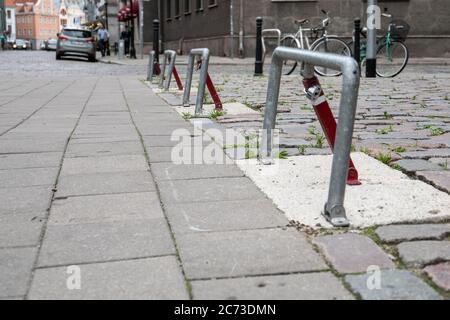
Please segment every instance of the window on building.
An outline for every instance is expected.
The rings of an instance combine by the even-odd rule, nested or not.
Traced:
[[[217,6],[217,0],[207,0],[209,1],[208,6],[211,7]]]
[[[174,11],[175,9],[175,15],[176,19],[178,17],[180,17],[180,0],[174,0],[175,2]]]
[[[28,35],[31,36],[32,36],[32,30],[30,29],[28,29]]]
[[[184,3],[184,10],[185,14],[187,14],[191,13],[191,0],[185,0]]]
[[[166,17],[168,20],[171,19],[172,10],[171,6],[172,4],[172,0],[167,0],[166,5],[167,3],[166,12]]]
[[[203,0],[196,0],[196,11],[199,11],[203,10]]]
[[[7,10],[6,13],[7,11],[7,19],[11,19],[11,10]]]

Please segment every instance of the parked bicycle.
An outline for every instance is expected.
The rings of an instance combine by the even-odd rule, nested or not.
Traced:
[[[386,18],[391,18],[388,28],[387,33],[377,39],[377,53],[376,57],[377,61],[376,74],[380,77],[394,77],[401,73],[407,65],[409,58],[409,50],[405,43],[404,43],[411,27],[405,21],[398,19],[394,20],[391,14],[383,13],[382,16]],[[367,40],[363,40],[362,39],[360,49],[360,59],[362,68],[365,68]],[[367,28],[363,28],[361,31],[361,35],[366,39],[367,37]],[[353,48],[353,41],[349,43],[350,48]]]
[[[351,56],[351,49],[345,42],[336,36],[332,35],[328,35],[327,29],[331,22],[331,19],[328,12],[324,10],[321,10],[326,17],[321,24],[315,27],[305,28],[303,27],[310,22],[309,19],[304,19],[296,20],[295,22],[299,27],[297,33],[285,35],[281,40],[281,46],[296,48],[307,49],[319,52],[333,53],[347,56]],[[315,67],[316,73],[322,76],[337,76],[341,75],[341,72],[323,67]],[[283,64],[283,74],[288,75],[292,74],[296,68],[298,63],[295,61],[285,61]]]

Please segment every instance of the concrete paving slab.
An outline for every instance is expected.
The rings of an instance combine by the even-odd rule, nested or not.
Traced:
[[[450,193],[450,171],[435,172],[431,171],[420,171],[416,173],[419,178],[420,179],[429,183],[430,183],[437,188],[445,192]]]
[[[61,152],[64,150],[66,142],[64,141],[49,141],[34,139],[0,139],[0,154],[21,153],[26,153],[49,152]]]
[[[50,216],[49,225],[54,224],[71,224],[103,222],[115,222],[127,220],[137,220],[153,218],[162,218],[163,214],[158,196],[155,192],[146,192],[142,193],[134,193],[107,195],[102,195],[75,197],[54,201],[52,207]]]
[[[243,173],[236,165],[216,164],[175,164],[166,162],[168,163],[152,163],[151,168],[152,172],[156,180],[177,180],[194,179],[207,178],[230,177],[242,177]]]
[[[117,193],[130,193],[150,191],[155,191],[156,187],[153,181],[153,178],[149,171],[130,171],[128,172],[105,173],[91,174],[84,174],[64,176],[60,177],[58,183],[56,197],[63,197],[87,195],[114,194]]]
[[[376,233],[380,239],[384,242],[389,243],[397,243],[402,241],[423,240],[437,240],[441,239],[450,234],[450,224],[419,224],[417,225],[397,225],[383,226],[376,229]]]
[[[20,214],[16,214],[0,215],[0,247],[14,247],[37,246],[40,240],[41,231],[45,221],[45,216],[43,213],[39,214],[31,213],[22,213]]]
[[[32,268],[36,257],[37,249],[33,247],[28,248],[22,248],[0,249],[0,297],[23,296],[27,293],[27,288],[31,275]]]
[[[51,186],[55,185],[59,169],[58,167],[54,167],[50,168],[36,168],[16,169],[12,169],[0,170],[0,188],[28,187],[39,186]]]
[[[226,160],[221,148],[217,145],[213,145],[206,151],[203,146],[191,145],[184,145],[182,141],[179,145],[171,147],[146,147],[149,158],[150,163],[171,162],[180,164],[203,163],[204,158],[210,159],[207,157],[212,154],[216,156],[212,159],[221,159],[217,161],[220,163],[225,163]]]
[[[399,255],[402,260],[409,266],[414,267],[420,267],[426,265],[444,261],[450,261],[450,241],[431,241],[420,241],[406,242],[402,243],[397,246]]]
[[[39,258],[38,263],[40,267],[47,266],[66,265],[138,258],[174,254],[175,250],[166,220],[162,218],[142,219],[134,221],[120,221],[65,225],[48,225]]]
[[[71,158],[65,158],[61,172],[61,176],[70,175],[97,173],[114,172],[133,171],[146,171],[148,168],[144,155],[119,155],[117,156],[93,157]]]
[[[133,260],[81,265],[79,270],[81,275],[81,289],[69,290],[66,285],[68,278],[67,267],[38,269],[35,274],[28,299],[50,300],[57,299],[66,300],[71,299],[75,300],[108,299],[131,299],[171,299],[176,300],[189,299],[181,271],[174,256]]]
[[[450,218],[450,198],[448,194],[444,193],[421,181],[413,180],[402,173],[389,167],[362,153],[353,153],[352,157],[359,172],[362,186],[346,187],[346,196],[344,204],[352,227],[366,227],[375,225],[416,221],[424,221],[441,220]],[[292,157],[287,160],[277,160],[275,165],[268,166],[259,164],[255,161],[237,161],[238,165],[256,184],[287,216],[291,220],[295,220],[312,227],[332,227],[321,215],[328,193],[329,178],[331,171],[332,156],[300,156]]]
[[[200,233],[218,231],[243,230],[264,228],[283,227],[288,226],[288,221],[284,215],[280,211],[276,209],[272,202],[266,199],[261,199],[257,200],[221,201],[215,202],[191,203],[173,204],[165,205],[165,212],[169,216],[170,222],[175,234]]]
[[[432,279],[434,283],[438,285],[439,287],[448,292],[450,292],[450,262],[444,262],[446,263],[441,263],[434,265],[427,266],[424,270],[425,274]]]
[[[7,188],[0,188],[0,203],[2,204],[0,207],[0,214],[13,214],[33,212],[37,214],[46,212],[50,205],[51,196],[53,195],[51,188],[47,187],[43,187],[38,187]]]
[[[297,231],[290,228],[286,230],[278,229],[267,229],[208,233],[207,237],[202,233],[189,234],[175,236],[187,279],[198,279],[221,278],[254,275],[263,275],[281,273],[324,270],[329,268],[314,250],[304,237]]]
[[[380,272],[380,289],[367,285],[372,283],[373,274],[355,275],[349,275],[345,277],[345,280],[350,286],[353,291],[361,295],[364,300],[440,300],[443,298],[420,279],[407,270],[385,270]]]
[[[0,155],[0,169],[12,169],[35,168],[58,167],[60,166],[62,156],[62,152],[54,152],[50,153],[37,153],[15,154],[6,154]]]
[[[191,282],[193,290],[193,295],[194,299],[203,300],[308,300],[353,300],[352,296],[343,286],[337,278],[328,272],[317,273],[297,274],[271,276],[241,278],[229,279],[195,281]]]
[[[185,180],[178,180],[162,181],[158,183],[162,201],[166,204],[174,203],[195,202],[220,201],[225,200],[248,200],[261,199],[265,198],[264,194],[247,178],[243,177],[244,178],[221,178],[207,179]]]
[[[83,157],[100,156],[123,155],[142,154],[143,150],[142,146],[139,140],[134,141],[120,142],[112,142],[85,144],[69,144],[65,157],[69,158],[74,157]]]
[[[395,265],[388,256],[388,255],[369,238],[362,235],[351,233],[347,233],[343,234],[339,234],[315,237],[313,241],[321,250],[336,270],[340,273],[348,273],[367,272],[368,268],[372,266],[376,266],[381,269],[394,269]]]

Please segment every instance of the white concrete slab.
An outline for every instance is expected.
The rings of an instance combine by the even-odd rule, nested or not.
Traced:
[[[426,221],[450,218],[450,196],[419,180],[413,180],[399,171],[393,169],[362,153],[353,153],[352,157],[357,167],[363,184],[359,186],[347,186],[344,206],[352,227],[366,227],[375,225],[415,221]],[[236,163],[278,207],[286,214],[288,218],[313,227],[332,228],[321,215],[325,203],[327,198],[332,159],[331,155],[324,156],[304,156],[292,157],[286,160],[276,160],[275,165],[263,165],[254,160],[240,160]]]
[[[226,115],[235,115],[254,114],[259,112],[252,109],[241,103],[237,102],[231,103],[223,103],[223,109]],[[174,107],[177,112],[181,114],[185,113],[189,113],[193,116],[195,113],[195,100],[193,103],[191,100],[191,105],[188,107],[178,106],[180,107]],[[208,116],[215,108],[215,104],[203,104],[203,115]]]

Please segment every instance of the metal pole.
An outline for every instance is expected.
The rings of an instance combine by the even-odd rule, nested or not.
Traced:
[[[155,57],[155,52],[152,50],[149,55],[148,67],[147,72],[147,81],[152,81],[154,71]]]
[[[263,75],[263,64],[262,57],[263,59],[262,44],[262,28],[263,20],[261,17],[257,17],[256,20],[256,43],[255,64],[255,71],[254,75],[257,76]]]
[[[159,52],[160,54],[159,45],[159,35],[160,23],[158,19],[154,19],[156,20],[153,20],[153,31],[154,29],[153,38],[153,50],[155,53],[155,60],[158,64],[159,62]]]
[[[366,66],[366,77],[371,78],[376,78],[376,59],[377,43],[376,39],[377,35],[376,23],[374,23],[373,19],[377,19],[376,14],[378,14],[380,10],[376,10],[377,6],[377,0],[367,0],[367,43]]]
[[[144,46],[143,32],[144,26],[144,17],[143,4],[143,0],[139,0],[139,28],[140,46],[140,59],[143,59],[144,54],[143,50]]]
[[[109,32],[108,14],[108,4],[107,0],[105,0],[105,20],[106,28],[108,31]],[[110,47],[109,36],[107,42],[106,55],[109,56],[110,56]]]
[[[361,69],[360,50],[360,45],[361,25],[361,20],[358,18],[357,17],[354,21],[354,51],[353,49],[354,54],[354,58],[356,61],[358,65],[359,69]]]
[[[234,56],[234,11],[233,7],[234,5],[234,1],[232,0],[230,0],[230,56],[233,60]]]
[[[132,59],[136,59],[135,40],[135,30],[134,25],[135,27],[135,22],[133,16],[133,0],[130,0],[130,8],[131,20],[130,18],[131,26],[131,39],[130,58]]]

